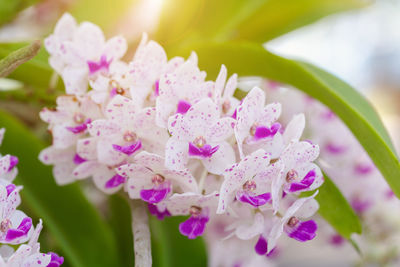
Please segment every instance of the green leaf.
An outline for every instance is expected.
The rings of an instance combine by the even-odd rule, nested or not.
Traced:
[[[217,41],[224,41],[232,39],[246,39],[264,42],[302,26],[306,25],[330,14],[360,7],[365,6],[366,1],[360,0],[242,0],[221,1],[207,0],[194,0],[190,1],[180,0],[168,0],[164,3],[157,33],[155,38],[165,46],[173,47],[189,41],[198,41],[206,39]]]
[[[187,237],[180,234],[179,229],[179,224],[187,219],[181,216],[165,218],[162,222],[153,216],[149,218],[152,236],[153,266],[167,267],[182,266],[207,266],[207,255],[204,240],[200,237],[193,240],[188,239]]]
[[[362,230],[362,227],[359,219],[348,202],[341,193],[340,191],[330,178],[325,174],[324,175],[325,181],[322,186],[318,190],[320,191],[315,198],[318,202],[320,206],[318,212],[326,221],[330,223],[333,228],[342,236],[350,240],[352,233],[356,233],[361,234]],[[308,196],[313,194],[315,192],[307,192],[302,194],[302,196]]]
[[[0,99],[7,99],[12,98],[17,100],[35,102],[42,102],[51,103],[55,102],[56,96],[63,92],[64,88],[62,81],[58,81],[56,80],[54,84],[51,84],[52,77],[54,77],[55,73],[48,64],[48,58],[49,56],[44,47],[42,46],[35,57],[21,65],[7,77],[20,81],[24,83],[24,88],[10,92],[0,92]],[[28,43],[11,43],[9,44],[0,44],[0,57],[6,57],[15,50],[25,47]]]
[[[32,43],[15,51],[14,51],[1,60],[0,61],[0,78],[6,77],[7,76],[11,73],[19,66],[29,60],[33,58],[39,52],[41,45],[40,41],[36,41]]]
[[[132,220],[130,207],[128,203],[125,198],[117,194],[115,194],[110,196],[108,200],[109,204],[109,222],[117,240],[117,248],[122,264],[121,266],[134,266],[134,256],[133,237],[131,223]]]
[[[35,212],[37,216],[43,219],[44,227],[49,230],[62,250],[63,255],[72,266],[84,267],[89,266],[119,266],[115,240],[109,227],[100,217],[96,210],[85,197],[77,184],[65,186],[57,186],[52,175],[51,167],[43,165],[38,159],[38,153],[46,146],[32,135],[28,129],[10,115],[0,111],[0,127],[6,127],[6,134],[1,149],[3,154],[7,153],[18,156],[20,162],[18,166],[19,174],[16,183],[25,186],[21,192],[23,203]]]
[[[369,1],[361,0],[276,0],[269,0],[257,8],[251,15],[246,17],[236,28],[232,29],[231,36],[234,39],[239,39],[250,40],[260,42],[265,42],[298,28],[314,22],[326,16],[331,14],[366,6]]]
[[[193,49],[199,54],[199,68],[206,70],[212,77],[216,77],[222,63],[226,65],[229,71],[234,72],[241,76],[258,76],[268,78],[282,83],[289,84],[301,90],[325,104],[343,120],[367,152],[388,183],[395,194],[400,198],[400,164],[393,145],[387,132],[375,110],[364,97],[349,85],[330,74],[310,64],[299,61],[290,60],[273,54],[264,49],[261,45],[243,42],[213,43],[192,45],[190,49],[186,49],[186,53]]]

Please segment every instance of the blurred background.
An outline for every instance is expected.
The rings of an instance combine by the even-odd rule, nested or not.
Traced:
[[[397,134],[400,130],[400,18],[400,0],[376,0],[364,8],[340,13],[328,16],[314,23],[291,32],[266,43],[267,48],[279,54],[309,61],[331,72],[347,82],[371,99],[390,131],[396,146],[400,147],[400,139]],[[42,1],[32,0],[16,0],[6,9],[20,13],[14,18],[3,14],[0,21],[3,25],[0,29],[0,43],[13,43],[41,38],[50,32],[58,18],[66,11],[73,13],[78,20],[86,20],[93,21],[101,26],[108,36],[122,34],[133,44],[137,43],[141,36],[142,32],[152,33],[157,27],[159,17],[164,0],[127,0],[111,1],[99,1],[96,9],[91,8],[91,0],[46,0]],[[8,90],[20,87],[19,83],[12,81],[1,81],[0,90]],[[0,105],[5,106],[16,104],[2,101]],[[25,111],[17,108],[18,113]],[[29,120],[29,115],[24,117]],[[34,117],[31,121],[37,121]]]
[[[265,44],[269,50],[287,57],[296,58],[313,63],[329,71],[350,84],[371,100],[387,127],[399,152],[400,150],[400,0],[376,0],[364,8],[340,13],[328,16],[310,25],[301,28],[279,37]],[[117,34],[123,34],[134,48],[143,32],[154,33],[157,27],[164,0],[120,0],[116,1],[100,0],[96,1],[90,0],[12,0],[0,2],[0,58],[7,54],[7,43],[18,43],[42,38],[50,33],[59,17],[66,11],[70,12],[80,21],[85,20],[92,21],[102,27],[108,37]],[[49,73],[46,82],[47,92],[38,96],[34,86],[11,79],[0,79],[0,109],[7,110],[23,120],[38,136],[46,138],[46,125],[39,120],[38,111],[44,106],[54,106],[54,96],[60,93],[56,85],[61,83],[54,74]],[[96,203],[96,198],[102,198],[95,192],[88,193]],[[292,257],[286,264],[291,267],[296,257]],[[315,257],[325,255],[317,251]],[[26,102],[27,97],[36,100]],[[131,57],[134,51],[131,51],[127,57]],[[52,246],[51,237],[48,245]],[[93,2],[97,3],[93,10]]]

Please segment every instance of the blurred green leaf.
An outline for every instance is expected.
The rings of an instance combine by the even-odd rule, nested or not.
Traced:
[[[341,193],[340,191],[330,178],[325,174],[324,175],[325,181],[322,186],[318,190],[320,191],[315,198],[318,202],[320,206],[318,212],[326,221],[330,223],[333,228],[342,236],[350,240],[352,233],[356,233],[361,234],[362,230],[362,227],[359,219],[348,202]],[[301,194],[304,196],[308,196],[313,194],[315,192],[306,192]]]
[[[190,1],[180,0],[166,0],[164,3],[156,37],[164,46],[176,46],[189,41],[198,41],[206,39],[217,41],[224,41],[232,39],[244,39],[265,42],[297,28],[311,23],[330,14],[365,6],[367,2],[362,0],[249,0],[214,1],[210,0],[194,0]]]
[[[40,41],[36,41],[32,43],[19,49],[12,52],[2,59],[0,61],[0,78],[3,78],[7,76],[11,73],[18,67],[22,64],[36,56],[40,49],[41,45]]]
[[[260,45],[246,42],[234,42],[230,43],[206,43],[194,45],[186,50],[187,55],[193,48],[199,55],[199,68],[206,70],[211,77],[216,76],[222,63],[226,65],[229,71],[234,72],[241,76],[260,76],[291,85],[301,90],[325,104],[342,119],[365,149],[396,195],[400,198],[400,164],[394,148],[389,136],[378,115],[368,101],[359,93],[347,84],[334,76],[310,64],[298,61],[286,59],[269,52]]]
[[[237,39],[250,40],[260,42],[265,42],[298,28],[314,22],[322,18],[331,14],[358,8],[365,6],[372,1],[362,0],[277,0],[270,0],[253,10],[253,12],[243,20],[234,28],[232,28],[231,35],[232,39]]]
[[[162,267],[189,266],[194,267],[199,266],[207,266],[207,255],[204,241],[201,237],[191,240],[179,233],[179,224],[187,219],[181,216],[165,218],[162,222],[153,216],[149,217],[152,240],[153,266]]]
[[[98,25],[106,33],[111,30],[117,23],[120,18],[127,15],[133,5],[138,0],[120,0],[116,1],[104,0],[78,0],[80,1],[75,1],[69,11],[77,20],[79,22],[85,21],[89,21]]]
[[[23,82],[25,86],[23,89],[17,90],[10,92],[0,92],[0,99],[5,99],[11,97],[18,100],[25,101],[29,100],[31,102],[54,102],[57,95],[64,91],[62,81],[56,81],[51,87],[50,84],[51,80],[55,72],[51,68],[47,61],[49,56],[44,47],[42,46],[35,57],[20,66],[8,76],[9,78]],[[0,57],[6,57],[15,50],[25,47],[28,43],[12,43],[10,44],[0,44]]]
[[[66,259],[71,265],[84,267],[89,266],[118,266],[119,262],[116,243],[111,231],[107,224],[103,222],[95,208],[87,200],[77,184],[65,186],[57,186],[52,175],[51,167],[43,165],[38,159],[39,152],[46,146],[34,137],[27,128],[7,113],[0,111],[0,127],[6,127],[6,134],[1,149],[2,153],[7,153],[18,156],[20,162],[18,166],[19,174],[16,183],[23,185],[22,195],[24,204],[30,207],[37,215],[43,219],[44,227],[50,230],[54,238],[59,244]]]
[[[115,194],[110,196],[108,200],[109,204],[109,209],[110,217],[109,222],[116,238],[117,242],[117,248],[122,264],[121,266],[134,266],[134,256],[133,237],[131,223],[132,220],[130,207],[125,198],[117,194]]]
[[[0,3],[0,25],[1,25],[10,21],[22,10],[27,7],[36,3],[40,1],[38,0],[1,0]]]

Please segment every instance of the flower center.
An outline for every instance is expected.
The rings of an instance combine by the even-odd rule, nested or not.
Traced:
[[[152,178],[152,183],[156,185],[158,185],[164,182],[165,180],[165,178],[163,176],[159,174],[155,174]]]
[[[4,233],[8,231],[12,226],[11,220],[10,220],[6,218],[6,219],[3,220],[0,224],[0,231]]]
[[[201,137],[197,137],[193,142],[193,144],[200,148],[204,146],[206,143],[206,141],[204,137],[200,136]]]
[[[292,216],[288,221],[287,225],[290,227],[294,227],[301,221],[298,219],[294,216]]]
[[[137,135],[133,132],[129,131],[125,133],[123,137],[123,139],[127,142],[131,142],[136,141],[137,137]]]
[[[243,185],[243,189],[247,191],[253,191],[257,188],[256,183],[255,181],[251,180],[252,181],[248,181]]]
[[[291,182],[297,179],[298,177],[298,173],[293,169],[289,171],[288,172],[286,176],[286,180],[287,182]]]
[[[76,124],[80,124],[84,123],[85,120],[85,116],[84,115],[80,113],[76,113],[73,117],[73,119]]]
[[[222,105],[222,109],[224,113],[226,113],[230,110],[231,106],[230,102],[229,100],[225,100],[223,104]]]
[[[201,210],[202,210],[200,207],[196,206],[191,206],[189,210],[189,213],[193,216],[199,216],[201,214]]]
[[[125,90],[121,87],[117,81],[113,80],[111,80],[110,83],[111,88],[115,89],[115,93],[121,95],[123,95],[125,92]]]
[[[250,135],[253,136],[255,135],[258,125],[259,124],[255,123],[251,126],[250,131]]]

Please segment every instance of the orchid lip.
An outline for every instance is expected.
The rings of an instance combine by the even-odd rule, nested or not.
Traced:
[[[186,114],[189,109],[190,109],[191,105],[188,101],[183,100],[179,100],[178,105],[177,103],[177,108],[176,113],[185,114]]]
[[[19,161],[18,157],[14,156],[11,155],[10,157],[10,161],[8,171],[9,173],[19,162]]]
[[[167,182],[162,184],[158,186],[156,186],[151,189],[142,189],[140,192],[140,196],[142,200],[149,203],[154,204],[158,203],[166,199],[166,198],[171,191],[171,184]]]
[[[257,207],[262,206],[268,203],[271,199],[271,195],[270,193],[266,193],[258,195],[256,195],[250,192],[242,191],[238,191],[236,197],[238,200],[244,203],[247,203],[253,206],[253,207]]]
[[[212,147],[211,145],[207,144],[206,144],[201,147],[196,146],[196,145],[191,142],[189,144],[189,152],[188,150],[189,156],[190,156],[202,158],[210,158],[219,148],[219,146]]]
[[[7,232],[5,240],[9,242],[17,238],[22,237],[27,235],[32,226],[32,219],[29,217],[25,217],[21,222],[17,229],[9,229]]]
[[[87,160],[81,157],[77,154],[76,153],[73,159],[74,164],[79,165],[87,161]]]
[[[318,227],[314,220],[307,220],[309,221],[300,222],[295,225],[297,226],[291,227],[287,227],[286,231],[289,237],[301,242],[305,242],[311,240],[315,238],[317,229]]]
[[[110,179],[106,182],[105,187],[105,188],[109,188],[108,189],[117,187],[122,184],[126,182],[126,178],[118,174],[116,174]]]
[[[158,220],[162,220],[166,217],[170,217],[171,216],[170,212],[166,209],[162,212],[159,211],[157,206],[153,204],[149,203],[148,204],[148,209],[150,213],[151,214],[157,217]]]
[[[316,173],[315,170],[310,170],[306,175],[299,183],[295,182],[293,182],[290,184],[289,191],[291,192],[295,192],[307,189],[314,183],[316,177]]]
[[[269,128],[265,126],[258,126],[255,128],[254,135],[254,139],[257,140],[258,140],[275,136],[275,135],[279,130],[281,127],[280,123],[275,123]]]
[[[138,141],[130,145],[124,146],[122,146],[115,144],[112,145],[113,149],[124,154],[128,156],[130,156],[140,149],[141,149],[142,145],[141,141],[139,139]]]
[[[194,239],[199,236],[200,236],[204,233],[206,225],[209,220],[209,217],[205,215],[193,216],[193,215],[189,217],[189,219],[183,222],[179,225],[179,229],[181,234],[188,237],[190,239]]]
[[[7,194],[8,197],[16,188],[16,185],[12,184],[10,184],[6,186]]]
[[[74,127],[66,127],[67,130],[75,134],[78,134],[83,132],[87,130],[87,125],[91,123],[91,119],[87,119],[85,122]]]
[[[112,59],[108,60],[107,61],[106,55],[103,54],[98,62],[88,60],[87,62],[89,70],[90,75],[94,74],[99,71],[104,69],[104,70],[108,71],[109,69],[110,64],[112,61]]]

